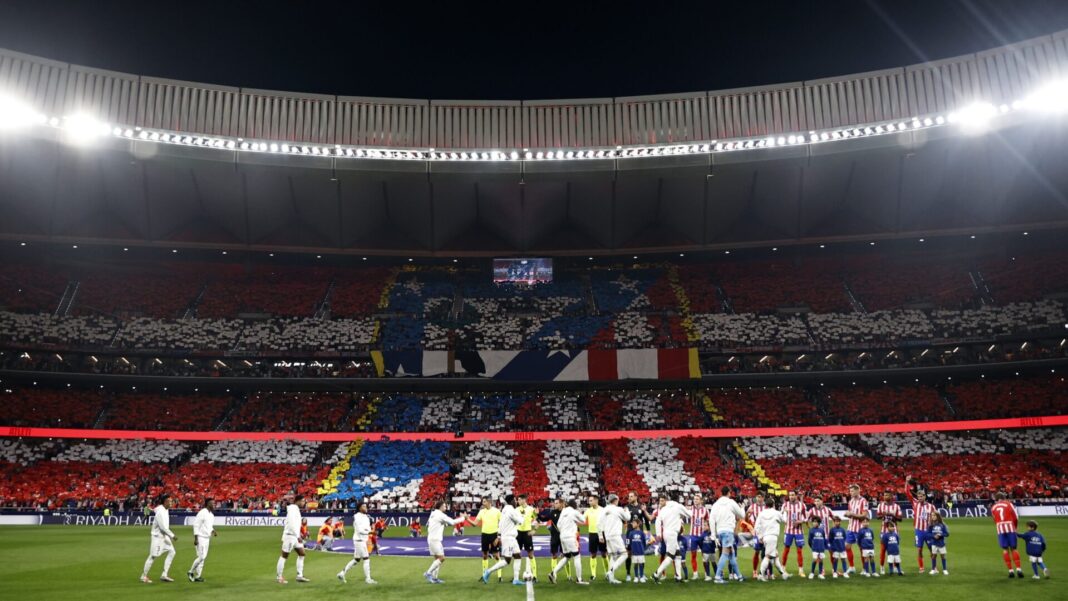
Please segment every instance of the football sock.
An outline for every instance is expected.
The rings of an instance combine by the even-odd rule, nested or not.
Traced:
[[[626,573],[628,576],[631,575],[632,564],[632,560],[630,556],[628,554],[625,564]]]
[[[1021,568],[1020,556],[1017,550],[1014,549],[1012,552],[1012,556],[1015,564],[1016,570]],[[173,552],[172,550],[169,557],[173,557]],[[166,572],[166,565],[170,565],[165,563],[165,574]]]
[[[285,558],[280,557],[277,561],[276,572],[277,578],[282,578],[284,567],[286,562]]]
[[[683,556],[677,556],[674,561],[675,575],[676,578],[679,578],[683,576],[685,569],[683,563]]]
[[[706,577],[710,576],[710,558],[704,555],[703,560],[703,567],[704,573]]]
[[[695,573],[697,572],[697,552],[693,551],[690,555],[691,563],[691,571]]]
[[[655,577],[661,577],[666,571],[667,567],[671,564],[672,560],[670,556],[665,555],[662,560],[660,564],[655,572]]]
[[[303,571],[305,557],[298,555],[296,559],[296,569],[298,577],[303,577],[304,572]]]
[[[503,567],[507,565],[507,562],[502,559],[496,562],[495,564],[490,567],[488,571],[492,573],[492,572],[497,571],[499,572]]]
[[[435,559],[427,570],[427,574],[432,576],[436,574],[438,569],[441,564],[441,560]]]
[[[783,563],[787,563],[790,553],[790,548],[791,547],[787,546],[784,549],[783,556],[782,554],[781,560]]]
[[[482,561],[482,569],[484,573],[487,569],[489,565],[488,558],[483,558]]]
[[[513,560],[512,565],[513,563],[513,580],[520,580],[521,562],[518,560]]]
[[[559,559],[550,572],[554,575],[557,574],[560,570],[568,564],[568,559],[566,556]]]
[[[1010,570],[1014,569],[1013,568],[1009,552],[1008,550],[1003,550],[1003,560],[1006,566]]]
[[[854,563],[854,557],[853,552],[851,546],[847,546],[846,550],[847,560],[849,568],[853,568],[855,564]]]
[[[947,571],[947,557],[943,554],[941,558],[942,563],[942,567],[943,571]]]
[[[924,570],[924,562],[922,552],[922,548],[921,551],[918,556],[918,564],[920,571]]]
[[[154,557],[150,556],[146,559],[143,570],[142,577],[147,577],[148,573],[150,570],[154,562]]]
[[[174,559],[176,554],[176,550],[172,548],[168,552],[165,558],[162,575],[164,576],[168,576],[170,567]]]
[[[597,574],[597,558],[591,556],[589,563],[590,567],[591,577],[595,579]]]
[[[581,560],[581,556],[577,555],[573,558],[575,577],[576,581],[583,581],[582,575]]]
[[[879,564],[880,566],[884,566],[886,561],[886,550],[885,546],[882,546],[880,552],[880,559]]]
[[[363,564],[363,570],[366,580],[370,580],[371,576],[370,559],[368,558],[362,562]]]

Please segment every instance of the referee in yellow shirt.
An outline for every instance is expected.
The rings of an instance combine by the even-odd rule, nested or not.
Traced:
[[[535,509],[528,504],[526,495],[519,495],[517,509],[523,520],[517,528],[517,541],[521,552],[525,552],[526,556],[525,567],[527,572],[530,572],[535,582],[537,581],[537,565],[534,555],[533,532],[534,523],[537,513]]]
[[[472,523],[481,528],[482,571],[485,572],[489,565],[489,560],[491,553],[495,560],[500,560],[499,524],[501,515],[500,510],[496,508],[490,498],[483,498],[482,507]],[[498,570],[498,581],[501,582],[501,570]]]

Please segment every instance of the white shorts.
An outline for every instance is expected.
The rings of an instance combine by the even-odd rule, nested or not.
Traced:
[[[626,553],[626,548],[622,536],[612,536],[606,537],[605,542],[606,550],[609,555],[618,556]]]
[[[632,555],[632,559],[631,560],[632,564],[645,564],[645,556],[643,555]]]
[[[766,535],[761,541],[764,547],[765,556],[769,558],[776,558],[777,556],[778,535]]]
[[[367,539],[358,540],[353,538],[354,549],[353,554],[354,559],[367,559],[369,555],[368,554]]]
[[[947,550],[945,546],[935,546],[931,548],[931,555],[947,555]]]
[[[444,556],[443,541],[439,540],[428,540],[429,555],[435,557],[440,556]]]
[[[579,545],[577,537],[573,536],[561,536],[561,550],[563,554],[579,554]]]
[[[157,557],[170,552],[174,550],[173,541],[168,537],[152,537],[150,545],[150,556]]]
[[[810,555],[813,560],[820,560],[824,559],[826,554],[823,552],[812,552]]]
[[[861,552],[861,556],[864,557],[874,557],[874,553],[875,553],[873,549],[862,549]]]
[[[500,536],[501,544],[501,548],[500,553],[502,557],[513,557],[521,554],[516,536]]]
[[[283,535],[282,540],[282,553],[288,553],[292,552],[297,548],[301,546],[301,545],[297,537],[287,535]]]
[[[886,560],[889,563],[894,564],[901,563],[901,556],[899,555],[887,555]]]
[[[1038,563],[1043,561],[1043,558],[1040,556],[1028,556],[1029,559],[1031,563]]]
[[[197,557],[203,561],[208,555],[209,550],[210,546],[210,537],[197,537],[197,542],[196,549]]]
[[[832,559],[847,559],[848,556],[846,552],[832,552],[831,555]]]
[[[673,556],[678,554],[679,548],[679,542],[677,536],[668,536],[662,543],[665,553]]]

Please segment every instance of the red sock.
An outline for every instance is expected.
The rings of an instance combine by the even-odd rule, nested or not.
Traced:
[[[782,557],[782,561],[784,565],[786,564],[789,556],[791,547],[788,546],[784,548],[783,556]]]
[[[846,552],[848,564],[850,568],[854,568],[854,559],[853,552],[851,546],[847,546]]]
[[[886,549],[885,547],[881,547],[880,558],[880,566],[884,566],[885,565],[886,555]]]
[[[922,549],[921,549],[918,555],[918,565],[921,571],[924,569],[924,563]]]
[[[760,562],[760,557],[759,553],[754,553],[752,561],[753,572],[757,570]]]
[[[799,547],[797,554],[797,563],[799,568],[804,568],[802,548],[801,550]]]
[[[697,574],[697,568],[698,564],[697,559],[697,551],[692,551],[691,554],[691,563],[692,573]]]
[[[1016,569],[1020,569],[1021,567],[1020,556],[1017,550],[1013,549],[1012,554]]]
[[[1008,550],[1003,550],[1003,560],[1006,566],[1010,571],[1013,567],[1009,552]]]

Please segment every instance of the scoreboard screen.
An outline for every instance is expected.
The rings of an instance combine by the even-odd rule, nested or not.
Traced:
[[[530,284],[552,282],[552,258],[499,258],[493,260],[493,283],[501,283],[508,282]]]

